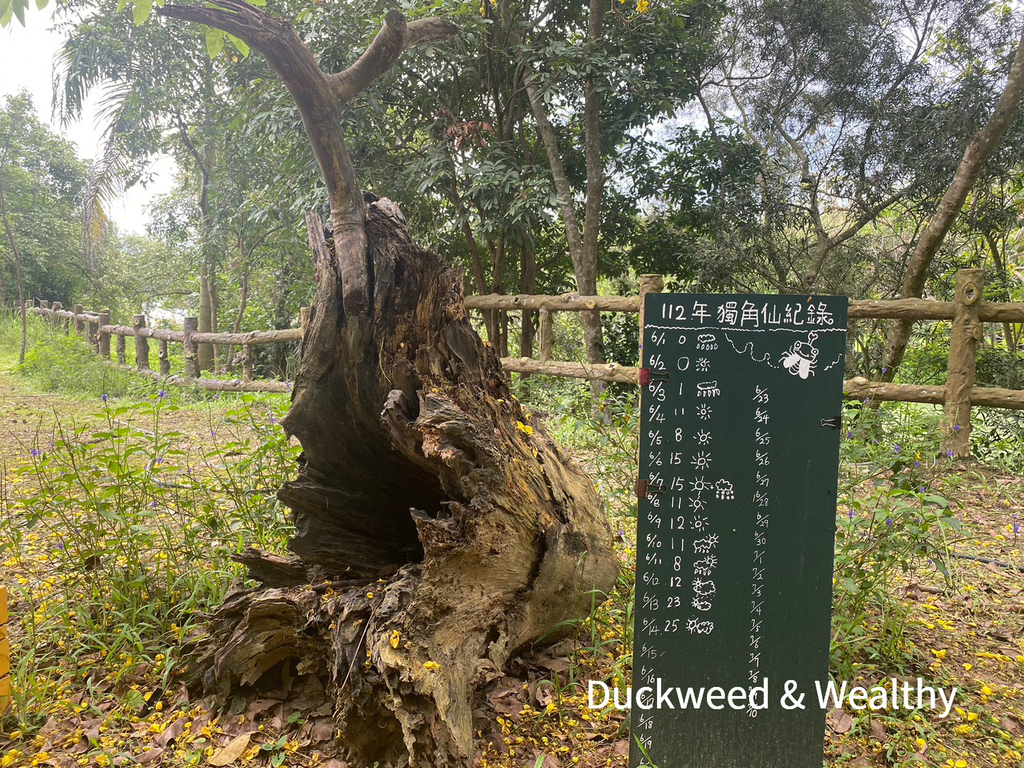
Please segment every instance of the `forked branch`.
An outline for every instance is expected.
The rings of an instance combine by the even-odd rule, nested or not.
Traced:
[[[362,56],[341,73],[327,74],[320,67],[314,55],[286,21],[271,16],[241,0],[214,0],[204,6],[166,5],[158,12],[167,17],[204,24],[224,31],[241,39],[264,56],[286,85],[298,108],[329,194],[337,260],[344,310],[347,315],[364,315],[372,305],[370,270],[366,248],[364,203],[341,129],[341,116],[345,104],[394,66],[402,52],[418,44],[446,39],[458,31],[454,25],[441,19],[429,18],[409,23],[399,11],[390,11],[383,26]]]

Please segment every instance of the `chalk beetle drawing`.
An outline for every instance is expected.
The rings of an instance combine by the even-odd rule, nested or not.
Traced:
[[[783,356],[781,361],[783,366],[793,375],[798,376],[802,379],[806,379],[813,375],[816,367],[819,351],[813,344],[817,334],[811,333],[807,342],[796,341],[790,349]]]

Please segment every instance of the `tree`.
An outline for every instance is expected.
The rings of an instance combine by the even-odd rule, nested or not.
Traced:
[[[224,246],[217,238],[215,219],[220,191],[231,171],[222,163],[226,127],[234,113],[231,89],[226,87],[223,63],[203,55],[203,37],[198,31],[164,23],[138,26],[125,14],[110,14],[108,8],[84,3],[67,10],[61,26],[66,35],[56,75],[57,111],[65,122],[80,117],[83,101],[90,92],[103,89],[102,105],[106,126],[106,146],[90,172],[85,198],[86,244],[90,253],[105,231],[104,204],[123,187],[139,182],[149,159],[162,150],[172,154],[184,170],[184,178],[195,201],[195,246],[200,332],[218,331],[218,282]],[[199,345],[200,370],[215,369],[213,344]]]
[[[907,255],[903,232],[913,240],[916,223],[926,219],[955,171],[957,158],[947,148],[964,145],[986,120],[1000,89],[999,74],[1007,43],[1014,47],[1018,29],[1010,14],[977,1],[925,0],[917,4],[876,0],[867,6],[827,1],[759,0],[729,4],[715,61],[703,77],[691,121],[669,137],[669,150],[659,165],[668,209],[657,218],[676,233],[682,251],[694,254],[694,278],[709,287],[791,291],[815,290],[886,296],[898,292]]]
[[[947,189],[938,204],[936,212],[916,244],[905,274],[902,292],[904,298],[921,297],[930,264],[961,210],[984,165],[1000,142],[1018,113],[1024,90],[1024,30],[1022,30],[1009,75],[999,100],[988,122],[974,135],[964,151],[963,157]],[[913,323],[905,320],[894,324],[887,340],[886,363],[883,380],[891,381],[903,359]]]
[[[7,97],[0,112],[0,212],[0,225],[4,229],[0,244],[0,252],[6,257],[0,271],[0,286],[4,302],[16,299],[22,307],[28,297],[42,297],[67,303],[84,288],[82,252],[74,245],[81,241],[77,225],[83,170],[72,145],[54,134],[36,118],[31,100],[27,93]],[[23,309],[21,359],[25,351],[25,318]]]
[[[280,669],[313,674],[331,689],[347,751],[363,765],[403,756],[416,766],[472,764],[472,690],[478,665],[485,659],[500,667],[513,653],[588,611],[593,597],[611,588],[617,571],[609,527],[592,484],[513,398],[493,349],[483,345],[465,315],[460,277],[442,259],[413,245],[400,212],[385,199],[365,204],[344,137],[345,107],[411,48],[451,37],[453,25],[430,17],[411,22],[393,10],[363,54],[337,74],[327,74],[288,24],[238,0],[217,0],[202,6],[164,5],[161,15],[220,28],[264,55],[294,98],[327,189],[333,224],[327,240],[316,215],[306,216],[319,279],[290,411],[282,425],[304,445],[298,478],[281,488],[280,497],[292,509],[297,532],[288,545],[296,555],[285,559],[249,551],[242,558],[266,586],[288,587],[328,579],[337,593],[325,600],[313,588],[261,589],[233,595],[212,619],[196,663],[209,687],[226,695]]]

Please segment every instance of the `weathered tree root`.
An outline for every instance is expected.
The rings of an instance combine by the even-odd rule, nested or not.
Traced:
[[[366,223],[374,276],[374,307],[368,316],[346,317],[339,298],[336,266],[311,220],[320,281],[286,428],[305,448],[298,478],[283,487],[278,495],[292,510],[298,533],[288,544],[300,559],[274,563],[290,583],[307,567],[342,585],[392,571],[388,578],[349,589],[263,588],[232,596],[213,616],[196,661],[207,689],[223,697],[281,672],[321,674],[333,700],[343,751],[360,764],[408,762],[409,766],[471,766],[473,682],[482,659],[500,669],[512,655],[590,610],[592,589],[603,595],[612,587],[617,571],[610,529],[592,483],[512,397],[496,355],[473,331],[461,299],[461,277],[439,258],[412,245],[397,209],[386,200],[371,205]],[[263,567],[254,574],[271,580],[276,569]]]

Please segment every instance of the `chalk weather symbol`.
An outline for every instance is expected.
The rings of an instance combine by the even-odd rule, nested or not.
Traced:
[[[705,470],[710,467],[712,460],[711,454],[709,452],[701,451],[695,455],[691,462],[694,467],[699,470]]]

